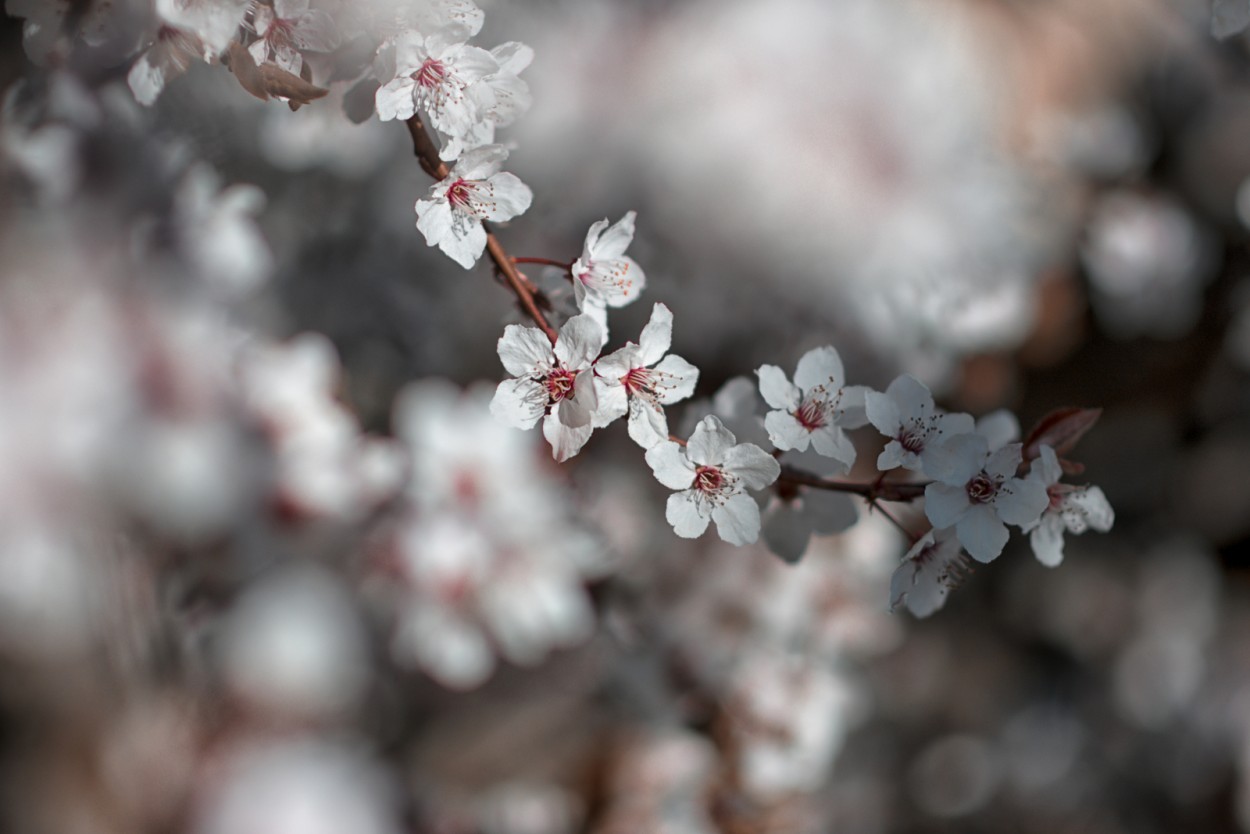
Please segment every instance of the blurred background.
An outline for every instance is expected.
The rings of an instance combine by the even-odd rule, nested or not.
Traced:
[[[674,310],[673,350],[701,369],[696,403],[669,409],[683,437],[725,383],[768,362],[789,370],[808,348],[836,345],[852,382],[883,390],[900,372],[917,375],[950,410],[1014,410],[1025,428],[1059,405],[1105,409],[1074,455],[1117,511],[1112,532],[1069,537],[1063,565],[1043,568],[1018,534],[998,561],[975,569],[931,618],[889,611],[890,576],[909,545],[888,522],[859,503],[845,532],[815,536],[797,566],[757,547],[678,539],[663,518],[665,491],[619,425],[596,434],[578,458],[556,467],[540,437],[495,425],[484,408],[501,376],[495,340],[520,315],[485,263],[465,272],[416,233],[413,202],[429,188],[402,125],[345,118],[360,92],[348,78],[299,111],[248,96],[223,66],[195,63],[143,109],[124,83],[147,2],[116,2],[120,32],[49,50],[30,23],[69,5],[9,0],[0,31],[0,593],[0,830],[86,832],[550,834],[1007,831],[1093,834],[1250,831],[1250,42],[1250,0],[684,0],[484,2],[483,47],[517,39],[533,47],[531,111],[500,135],[515,146],[507,166],[534,189],[533,208],[498,232],[512,255],[573,260],[592,222],[638,211],[633,255],[648,275],[642,302],[612,314],[612,346],[636,337],[656,301]],[[865,481],[883,441],[870,429],[854,433]]]

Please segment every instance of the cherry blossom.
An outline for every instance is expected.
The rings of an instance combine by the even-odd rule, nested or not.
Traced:
[[[432,186],[428,197],[416,202],[417,226],[430,246],[437,246],[446,254],[466,269],[471,268],[486,248],[486,233],[481,221],[501,221],[513,218],[525,212],[532,202],[532,191],[513,174],[499,170],[508,153],[502,146],[492,145],[465,152],[447,177]]]
[[[202,46],[202,56],[205,61],[211,61],[223,52],[234,39],[248,9],[251,5],[250,0],[156,0],[156,11],[163,24],[195,37]]]
[[[698,369],[679,356],[665,354],[671,345],[672,327],[672,313],[665,305],[656,303],[651,318],[641,333],[638,344],[631,343],[596,362],[596,391],[599,403],[594,422],[595,427],[605,426],[628,413],[628,429],[630,437],[646,450],[668,438],[668,423],[663,407],[687,398],[692,394],[698,378]]]
[[[877,468],[884,472],[900,466],[915,472],[924,472],[922,457],[927,449],[937,446],[948,437],[974,431],[974,420],[968,414],[946,414],[937,410],[929,389],[911,375],[901,375],[892,382],[885,393],[870,391],[865,396],[866,413],[869,421],[883,434],[891,439],[877,458]]]
[[[530,108],[532,96],[526,83],[518,75],[533,61],[534,53],[528,45],[513,41],[495,47],[489,52],[498,64],[498,69],[470,85],[467,89],[478,117],[470,126],[459,134],[448,135],[444,133],[444,143],[440,151],[440,158],[446,161],[456,160],[464,151],[495,142],[495,129],[511,124]]]
[[[201,41],[191,34],[170,26],[162,26],[158,31],[154,42],[133,64],[127,76],[127,82],[136,100],[144,106],[151,106],[159,96],[168,82],[185,72],[193,60],[203,53],[204,49]]]
[[[970,568],[970,564],[954,531],[947,528],[940,530],[930,530],[910,549],[892,575],[890,590],[890,610],[894,610],[903,605],[916,617],[926,617],[942,608],[950,591],[956,587]]]
[[[591,309],[596,310],[599,317],[605,317],[605,307],[622,307],[634,301],[645,287],[645,275],[636,262],[624,253],[634,238],[636,213],[630,210],[617,223],[610,226],[606,218],[593,224],[587,234],[581,257],[575,261],[571,269],[576,300],[580,310],[587,313]]]
[[[709,415],[700,422],[686,446],[670,441],[660,442],[647,451],[645,459],[660,482],[671,489],[680,490],[667,500],[666,518],[680,537],[696,538],[705,531],[710,521],[715,521],[720,537],[733,545],[755,543],[760,533],[760,515],[757,503],[744,491],[762,489],[776,480],[780,473],[780,466],[774,458],[754,444],[736,444],[736,439],[715,416]]]
[[[805,451],[810,443],[819,454],[838,460],[846,471],[854,464],[856,453],[854,446],[842,429],[865,425],[864,397],[867,390],[860,386],[844,386],[843,365],[835,348],[827,346],[808,351],[799,361],[792,384],[778,366],[765,365],[758,369],[760,391],[768,405],[775,409],[766,416],[765,423],[771,442],[779,449]]]
[[[327,53],[339,47],[340,39],[334,20],[323,10],[310,8],[310,0],[274,0],[273,6],[259,5],[253,10],[252,27],[259,37],[247,48],[258,64],[269,62],[298,76],[303,65],[302,51]]]
[[[1048,567],[1057,567],[1063,560],[1063,535],[1065,531],[1080,534],[1091,528],[1099,532],[1109,532],[1114,522],[1114,512],[1101,489],[1096,486],[1077,486],[1058,483],[1063,473],[1056,454],[1050,446],[1042,445],[1038,459],[1033,462],[1026,480],[1040,484],[1046,490],[1048,504],[1038,521],[1023,529],[1030,534],[1030,543],[1037,559]]]
[[[605,342],[602,330],[588,315],[572,317],[562,328],[553,346],[541,329],[509,324],[498,343],[498,353],[505,368],[514,378],[500,382],[490,406],[491,413],[506,424],[528,430],[543,418],[543,433],[551,445],[555,459],[562,462],[578,453],[593,431],[593,417],[597,404],[592,365]]]
[[[936,529],[944,529],[954,526],[959,540],[971,556],[982,562],[992,561],[1000,554],[1009,537],[1005,522],[1024,528],[1036,522],[1047,505],[1046,489],[1040,482],[1016,477],[1015,473],[1022,461],[1022,444],[1012,443],[994,452],[989,451],[989,442],[981,434],[962,434],[954,437],[932,451],[926,463],[926,472],[936,480],[925,489],[925,513]]]
[[[379,58],[378,78],[391,77],[376,93],[375,104],[379,118],[384,121],[394,119],[406,120],[421,110],[427,114],[433,127],[452,136],[463,136],[473,132],[481,119],[476,99],[466,93],[470,85],[499,69],[498,61],[486,50],[465,44],[455,30],[437,30],[426,36],[416,31],[403,32]]]

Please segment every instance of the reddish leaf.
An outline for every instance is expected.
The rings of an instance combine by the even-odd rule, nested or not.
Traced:
[[[254,96],[266,101],[269,97],[264,78],[250,53],[238,41],[231,42],[227,58],[229,68],[244,89]]]
[[[1075,407],[1065,407],[1053,411],[1043,417],[1030,431],[1025,439],[1023,455],[1026,461],[1039,458],[1041,445],[1049,445],[1060,458],[1074,448],[1082,436],[1093,427],[1101,415],[1102,409],[1087,409]]]

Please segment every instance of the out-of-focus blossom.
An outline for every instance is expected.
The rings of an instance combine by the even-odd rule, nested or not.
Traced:
[[[253,292],[268,279],[273,269],[273,256],[254,219],[264,205],[264,196],[260,189],[249,185],[235,185],[222,189],[218,175],[205,165],[197,165],[188,171],[176,195],[173,216],[178,238],[191,262],[200,272],[208,286],[226,295],[238,295]]]
[[[927,617],[942,608],[949,592],[957,586],[971,567],[953,528],[927,531],[908,552],[892,576],[890,590],[890,607],[892,611],[902,604],[916,617]]]
[[[687,398],[692,394],[698,378],[698,369],[679,356],[666,354],[671,345],[672,329],[672,313],[664,304],[655,304],[650,320],[643,330],[637,344],[632,343],[598,360],[595,365],[594,374],[598,403],[594,418],[595,427],[605,426],[628,413],[628,429],[630,437],[646,450],[669,437],[668,422],[663,407]]]
[[[247,48],[257,64],[268,62],[296,75],[300,74],[304,61],[301,53],[306,51],[324,53],[331,52],[339,46],[340,40],[334,19],[324,10],[310,7],[310,0],[274,0],[273,5],[258,5],[253,8],[252,27],[259,38]]]
[[[1051,447],[1043,445],[1038,459],[1034,461],[1027,478],[1044,486],[1049,502],[1039,521],[1022,529],[1030,534],[1030,542],[1035,555],[1041,563],[1051,567],[1057,567],[1063,560],[1063,536],[1065,531],[1074,534],[1080,534],[1091,528],[1099,532],[1109,532],[1114,522],[1114,512],[1101,489],[1096,486],[1074,486],[1059,483],[1062,473],[1057,456]]]

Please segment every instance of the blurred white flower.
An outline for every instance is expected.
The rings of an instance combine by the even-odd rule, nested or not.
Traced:
[[[269,278],[273,268],[273,256],[254,219],[264,205],[264,194],[254,185],[237,185],[221,188],[219,176],[208,166],[201,163],[188,170],[175,196],[173,216],[179,240],[192,264],[199,272],[208,286],[227,295],[237,296],[253,292]]]
[[[905,556],[892,575],[890,587],[890,611],[904,605],[915,617],[927,617],[942,608],[950,591],[956,587],[971,567],[953,528],[931,530],[921,537]]]
[[[1100,532],[1109,532],[1114,522],[1114,512],[1101,489],[1095,485],[1082,487],[1058,483],[1063,474],[1054,450],[1049,445],[1042,445],[1039,458],[1034,460],[1027,478],[1041,485],[1046,490],[1049,503],[1039,520],[1023,529],[1030,534],[1030,542],[1035,555],[1041,563],[1050,567],[1057,567],[1063,561],[1063,537],[1065,530],[1073,534],[1080,534],[1091,528]]]
[[[253,7],[252,27],[259,38],[247,48],[257,64],[270,63],[299,76],[304,62],[301,53],[305,51],[325,53],[338,49],[340,38],[334,19],[322,9],[310,8],[310,0],[274,0],[273,6],[258,4]]]

